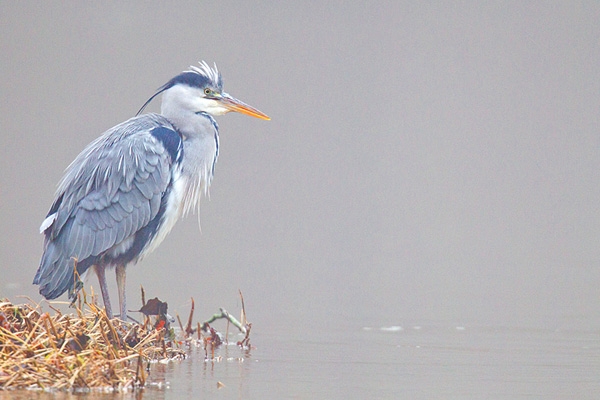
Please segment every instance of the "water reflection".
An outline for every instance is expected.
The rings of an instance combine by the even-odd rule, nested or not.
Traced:
[[[189,348],[188,359],[166,363],[157,363],[151,367],[151,373],[149,379],[149,389],[144,392],[144,396],[151,399],[160,398],[164,393],[180,395],[188,397],[198,393],[215,393],[220,390],[232,391],[234,387],[239,394],[247,391],[246,386],[249,381],[250,369],[245,365],[252,362],[252,348],[241,348],[235,344],[237,339],[232,338],[228,344],[224,344],[215,349],[214,356],[210,348],[207,352],[202,346],[192,344]]]

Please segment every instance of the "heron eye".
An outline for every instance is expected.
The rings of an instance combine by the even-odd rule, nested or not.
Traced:
[[[204,94],[207,95],[211,94],[211,90],[209,88],[205,88],[204,90]]]

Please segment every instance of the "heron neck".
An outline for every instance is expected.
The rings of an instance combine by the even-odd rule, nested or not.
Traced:
[[[215,120],[209,115],[204,113],[198,113],[181,118],[173,117],[167,117],[183,137],[183,159],[179,170],[181,175],[183,214],[193,210],[199,206],[200,198],[202,194],[206,195],[213,176],[219,150],[219,142],[218,127]]]

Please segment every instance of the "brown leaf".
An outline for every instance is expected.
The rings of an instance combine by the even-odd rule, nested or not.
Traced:
[[[147,316],[154,315],[166,315],[168,306],[166,302],[162,302],[157,298],[152,299],[147,301],[147,303],[138,311]]]

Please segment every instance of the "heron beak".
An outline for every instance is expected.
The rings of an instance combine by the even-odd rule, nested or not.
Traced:
[[[270,120],[271,118],[265,114],[258,110],[248,105],[237,99],[236,99],[225,93],[222,93],[221,97],[218,100],[221,106],[225,108],[229,111],[237,112],[257,118],[265,120]]]

